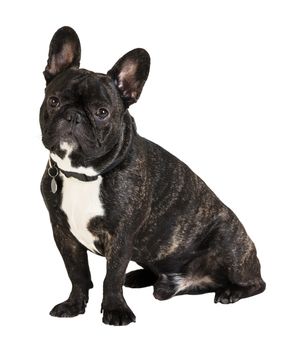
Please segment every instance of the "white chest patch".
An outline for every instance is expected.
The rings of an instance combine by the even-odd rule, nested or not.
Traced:
[[[84,182],[72,177],[68,178],[61,173],[63,179],[62,198],[62,203],[61,207],[67,216],[72,234],[86,247],[93,252],[97,252],[97,249],[94,244],[95,238],[92,233],[88,229],[88,225],[91,219],[96,216],[104,216],[104,210],[103,205],[100,199],[100,186],[102,182],[102,177],[100,176],[94,181]]]

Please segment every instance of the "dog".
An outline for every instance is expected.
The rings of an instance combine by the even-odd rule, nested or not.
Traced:
[[[215,293],[215,302],[226,304],[264,292],[265,284],[260,273],[260,265],[254,244],[235,214],[221,202],[202,180],[184,163],[156,144],[137,134],[135,122],[128,110],[129,106],[137,101],[149,74],[150,62],[149,54],[143,49],[136,49],[125,54],[105,75],[79,68],[81,52],[80,41],[75,31],[69,27],[62,27],[54,35],[50,44],[48,61],[44,73],[46,82],[45,97],[40,110],[40,123],[43,145],[51,152],[41,183],[41,191],[50,216],[55,241],[64,261],[72,286],[69,298],[52,309],[50,315],[58,317],[72,317],[85,312],[89,289],[93,287],[88,262],[87,251],[106,257],[107,270],[103,285],[103,297],[101,308],[104,324],[125,325],[135,321],[135,316],[123,297],[123,286],[134,288],[153,286],[155,299],[164,300],[182,294]],[[129,261],[133,261],[143,268],[125,274]]]

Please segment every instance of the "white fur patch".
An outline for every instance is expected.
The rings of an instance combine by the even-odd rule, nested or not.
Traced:
[[[180,292],[180,291],[192,288],[201,287],[199,288],[204,287],[209,285],[213,283],[213,280],[208,276],[199,277],[197,276],[190,276],[177,275],[173,276],[174,283],[175,282],[177,287],[175,295],[176,294]]]
[[[104,208],[99,196],[100,194],[100,186],[102,182],[102,177],[100,176],[94,181],[84,182],[72,177],[68,178],[61,173],[63,179],[62,198],[62,203],[61,207],[67,216],[70,227],[72,233],[78,240],[81,243],[86,247],[93,252],[97,252],[97,249],[94,244],[95,238],[92,233],[88,229],[88,225],[91,219],[97,216],[104,216]]]
[[[61,151],[62,150],[66,151],[64,158],[60,158],[57,154],[53,153],[50,154],[51,158],[56,162],[59,168],[66,171],[79,173],[84,174],[88,176],[93,176],[97,175],[97,172],[91,167],[81,167],[83,166],[78,167],[74,167],[71,165],[71,161],[69,157],[74,148],[73,146],[66,142],[64,142],[60,144]]]

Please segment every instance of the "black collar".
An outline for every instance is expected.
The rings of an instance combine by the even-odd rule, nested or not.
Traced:
[[[49,157],[49,164],[48,173],[51,178],[55,180],[55,178],[60,172],[68,178],[72,177],[84,182],[88,182],[97,180],[100,175],[104,175],[120,164],[127,156],[133,142],[133,134],[136,133],[136,127],[133,119],[127,112],[127,117],[129,118],[130,124],[126,126],[127,130],[128,136],[127,144],[119,150],[118,156],[100,172],[93,176],[89,176],[85,174],[74,172],[66,171],[58,167],[57,163]]]

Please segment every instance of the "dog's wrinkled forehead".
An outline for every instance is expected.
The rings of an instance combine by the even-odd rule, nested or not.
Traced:
[[[48,95],[55,95],[62,96],[65,98],[73,98],[91,100],[99,102],[116,103],[119,96],[118,92],[112,80],[109,76],[99,73],[94,73],[90,71],[82,69],[69,69],[58,76],[47,86],[46,93]]]

